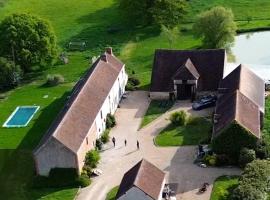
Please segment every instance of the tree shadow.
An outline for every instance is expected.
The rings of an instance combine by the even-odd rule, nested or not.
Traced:
[[[35,121],[34,125],[27,133],[19,145],[17,149],[0,149],[0,193],[1,199],[10,199],[8,200],[16,199],[35,200],[52,193],[63,190],[63,188],[55,188],[33,189],[32,186],[32,182],[35,175],[34,160],[33,161],[32,151],[36,146],[39,142],[47,130],[50,125],[56,117],[60,110],[63,106],[66,101],[69,92],[66,92],[61,98],[57,99],[49,105],[43,109],[41,114]]]
[[[90,51],[91,49],[90,55],[99,54],[104,51],[104,47],[109,46],[113,47],[116,54],[119,54],[121,46],[122,46],[129,41],[139,41],[144,40],[151,37],[154,37],[160,34],[159,28],[155,26],[143,27],[134,27],[126,23],[119,13],[118,8],[116,3],[109,7],[98,10],[95,12],[81,17],[76,21],[80,24],[84,24],[85,28],[75,35],[70,38],[66,41],[64,41],[65,47],[71,41],[84,41],[87,45],[86,50]]]

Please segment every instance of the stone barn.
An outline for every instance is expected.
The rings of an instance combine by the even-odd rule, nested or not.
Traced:
[[[123,95],[127,81],[127,75],[125,71],[125,65],[116,57],[114,55],[111,48],[107,48],[104,54],[102,54],[88,70],[84,76],[80,79],[73,89],[72,93],[66,103],[64,107],[55,120],[33,153],[34,157],[37,174],[47,176],[52,168],[76,168],[79,174],[84,164],[84,159],[87,152],[94,148],[96,139],[100,137],[103,132],[106,128],[106,117],[108,113],[114,114]]]

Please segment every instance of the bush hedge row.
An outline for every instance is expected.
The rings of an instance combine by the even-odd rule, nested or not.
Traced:
[[[232,195],[232,199],[235,200],[241,200],[245,199],[250,200],[263,200],[267,199],[267,193],[269,193],[270,181],[270,161],[268,160],[256,160],[246,165],[244,171],[241,176],[239,181],[239,185],[234,190]]]

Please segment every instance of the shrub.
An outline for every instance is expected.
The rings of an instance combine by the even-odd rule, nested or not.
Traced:
[[[83,166],[85,167],[83,167],[81,175],[85,174],[86,175],[90,178],[92,174],[92,168],[90,166],[86,165]]]
[[[251,162],[256,159],[256,155],[254,150],[246,148],[244,148],[240,151],[239,160],[239,166],[241,167],[245,167],[246,165],[247,164]]]
[[[22,78],[22,71],[20,67],[21,66],[14,66],[14,63],[11,61],[9,61],[5,58],[0,57],[0,89],[11,88],[17,86],[20,82]]]
[[[116,121],[114,116],[113,115],[109,113],[106,117],[106,128],[108,129],[112,128],[116,125]]]
[[[106,129],[101,136],[101,138],[100,138],[103,144],[104,142],[104,144],[107,143],[109,140],[109,134],[110,130],[108,129]]]
[[[101,150],[103,146],[103,144],[101,140],[101,139],[102,138],[96,140],[96,148],[97,150]]]
[[[125,90],[130,91],[134,91],[135,89],[135,88],[132,84],[128,82],[126,85]]]
[[[256,158],[257,157],[261,159],[268,159],[270,156],[270,145],[267,139],[263,138],[257,143],[255,150],[256,154]]]
[[[89,151],[86,155],[85,160],[85,165],[86,165],[92,168],[96,168],[98,163],[100,159],[100,157],[99,152],[95,150],[93,150]]]
[[[129,77],[128,80],[129,83],[134,86],[138,86],[140,83],[139,79],[135,77]]]
[[[269,192],[269,188],[270,184],[269,182],[270,176],[270,161],[266,160],[254,160],[254,161],[246,165],[246,166],[239,180],[239,184],[237,188],[233,191],[232,199],[235,200],[240,200],[244,199],[253,200],[265,200],[266,198],[267,192]]]
[[[213,151],[217,154],[225,154],[229,156],[232,162],[237,163],[239,158],[240,150],[245,147],[250,149],[254,149],[256,147],[257,141],[258,141],[256,137],[249,133],[246,129],[241,126],[240,126],[235,122],[221,132],[217,137],[212,140],[212,147]]]
[[[206,155],[206,157],[205,155],[203,159],[205,163],[211,166],[215,166],[216,165],[216,161],[217,159],[216,155]]]
[[[171,123],[177,125],[181,126],[186,124],[187,119],[187,115],[185,111],[178,111],[180,112],[175,112],[171,114],[169,120],[170,118]]]
[[[86,175],[82,175],[80,176],[76,179],[76,183],[78,186],[85,187],[89,186],[91,183],[91,179]]]
[[[216,165],[217,166],[223,166],[230,165],[231,164],[230,159],[227,155],[223,154],[219,154],[218,156],[217,154]]]
[[[56,86],[60,84],[64,83],[64,77],[61,75],[58,74],[50,75],[51,74],[47,75],[47,80],[46,84],[49,86]]]

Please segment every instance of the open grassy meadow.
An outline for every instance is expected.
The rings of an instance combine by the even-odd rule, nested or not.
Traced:
[[[11,13],[20,12],[32,13],[49,20],[55,30],[60,48],[64,50],[69,41],[85,41],[87,45],[87,50],[83,52],[69,52],[69,65],[56,65],[44,71],[27,74],[25,81],[19,88],[4,93],[7,98],[0,100],[0,126],[18,105],[39,105],[41,108],[27,127],[11,129],[0,128],[0,199],[18,200],[53,199],[59,199],[68,200],[73,198],[77,189],[59,189],[35,190],[31,189],[31,181],[34,174],[31,152],[47,129],[63,105],[72,87],[89,66],[89,61],[93,56],[98,55],[103,51],[105,46],[112,46],[115,52],[126,64],[128,71],[134,70],[136,75],[141,81],[141,90],[149,87],[154,49],[159,48],[169,48],[166,38],[161,36],[158,27],[133,28],[123,24],[123,20],[119,13],[116,0],[11,0],[0,0],[0,20]],[[270,27],[270,2],[266,0],[203,0],[191,0],[189,4],[189,12],[181,26],[183,30],[179,38],[174,43],[172,47],[182,49],[192,49],[200,46],[200,41],[193,37],[191,29],[195,15],[215,5],[223,5],[227,7],[231,7],[235,14],[239,29],[244,30]],[[45,87],[44,85],[47,74],[60,74],[64,76],[65,83],[55,87]],[[117,27],[117,32],[109,34],[108,29]],[[246,22],[248,15],[252,18],[251,23]]]

